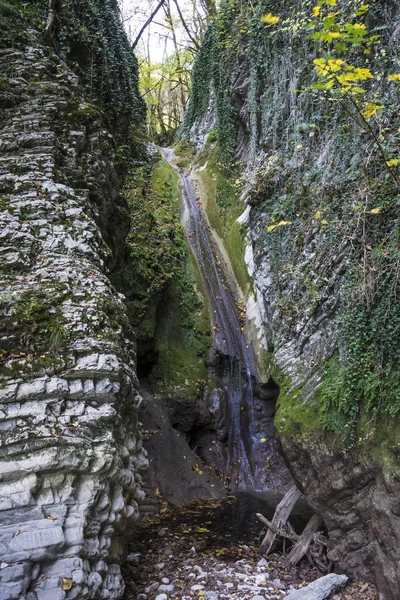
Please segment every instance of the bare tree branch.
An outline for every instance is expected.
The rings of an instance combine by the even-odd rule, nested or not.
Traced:
[[[185,30],[189,38],[196,48],[197,49],[199,49],[199,44],[198,42],[192,35],[187,24],[186,23],[182,13],[180,9],[179,4],[177,0],[173,0],[178,12],[180,19]]]
[[[141,28],[133,43],[132,44],[132,50],[134,50],[138,43],[143,33],[148,26],[152,21],[154,17],[163,5],[165,1],[166,0],[160,0],[159,4],[158,4],[142,27]]]

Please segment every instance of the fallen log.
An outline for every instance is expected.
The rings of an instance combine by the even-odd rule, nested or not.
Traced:
[[[318,514],[314,514],[308,522],[305,528],[295,544],[291,549],[284,562],[286,567],[296,566],[307,553],[313,540],[315,534],[324,522]]]
[[[290,515],[295,504],[302,494],[294,484],[284,496],[276,508],[272,521],[273,528],[268,525],[268,530],[259,548],[259,552],[263,554],[269,554],[272,550],[277,535],[281,535],[280,531],[286,523]]]

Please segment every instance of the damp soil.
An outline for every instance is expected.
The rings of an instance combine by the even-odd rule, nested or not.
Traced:
[[[279,600],[285,598],[288,592],[306,585],[324,575],[305,560],[297,567],[288,569],[284,565],[284,548],[277,546],[274,553],[263,559],[257,552],[259,538],[262,526],[255,517],[255,512],[260,512],[270,519],[281,496],[277,494],[250,494],[243,493],[218,500],[197,501],[175,508],[164,507],[159,515],[139,525],[134,537],[130,542],[128,560],[124,567],[126,586],[124,600],[154,600],[159,596],[164,599],[189,600],[193,598],[250,600],[258,596],[267,600]],[[332,596],[332,600],[379,600],[374,586],[367,582],[355,581],[339,592]],[[301,532],[312,513],[306,502],[300,499],[293,512],[290,521],[297,532]]]

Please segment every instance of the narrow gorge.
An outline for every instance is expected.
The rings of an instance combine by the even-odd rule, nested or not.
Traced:
[[[339,0],[223,0],[203,6],[203,26],[190,30],[188,3],[164,1],[143,6],[144,27],[161,22],[175,44],[176,73],[164,76],[174,60],[157,63],[152,73],[168,86],[153,111],[152,81],[142,52],[128,39],[117,0],[28,1],[0,0],[0,337],[0,600],[120,599],[151,600],[316,598],[305,584],[323,574],[337,585],[317,598],[396,600],[400,597],[400,454],[399,153],[400,9],[395,0],[368,3]],[[280,536],[267,557],[257,556],[256,511],[272,518],[277,502],[296,485],[302,498],[289,523],[274,522]],[[289,569],[283,556],[312,514],[319,516],[322,558]],[[190,92],[182,76],[187,55],[178,53],[177,23],[193,38]],[[176,80],[181,89],[179,110],[169,104]]]

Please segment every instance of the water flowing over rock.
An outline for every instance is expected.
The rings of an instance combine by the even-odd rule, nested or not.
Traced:
[[[22,49],[4,49],[0,51],[1,72],[11,74],[9,101],[1,111],[0,168],[1,210],[1,265],[4,275],[1,299],[3,355],[1,368],[0,481],[0,596],[2,600],[61,600],[65,598],[119,598],[124,588],[119,563],[124,548],[126,532],[138,516],[138,503],[143,497],[140,474],[147,462],[137,428],[137,411],[141,400],[136,376],[134,337],[126,318],[123,299],[111,285],[105,266],[112,254],[104,239],[113,215],[117,214],[120,178],[115,169],[115,143],[100,114],[86,102],[78,77],[55,53],[49,53],[36,37],[36,45]]]
[[[245,335],[244,325],[241,321],[239,297],[235,292],[233,275],[229,271],[222,253],[215,240],[191,178],[186,173],[180,173],[184,203],[182,220],[190,243],[197,258],[209,300],[214,332],[215,369],[218,373],[221,387],[210,394],[214,399],[213,412],[221,412],[227,447],[226,463],[220,466],[220,470],[228,471],[230,476],[230,490],[260,490],[268,488],[283,488],[280,471],[284,471],[274,446],[275,437],[268,408],[255,393],[256,368],[253,350]],[[267,474],[266,463],[274,455],[277,461],[277,467],[271,475]],[[168,149],[163,149],[169,161],[173,159],[173,152]],[[274,405],[272,396],[272,415]]]

